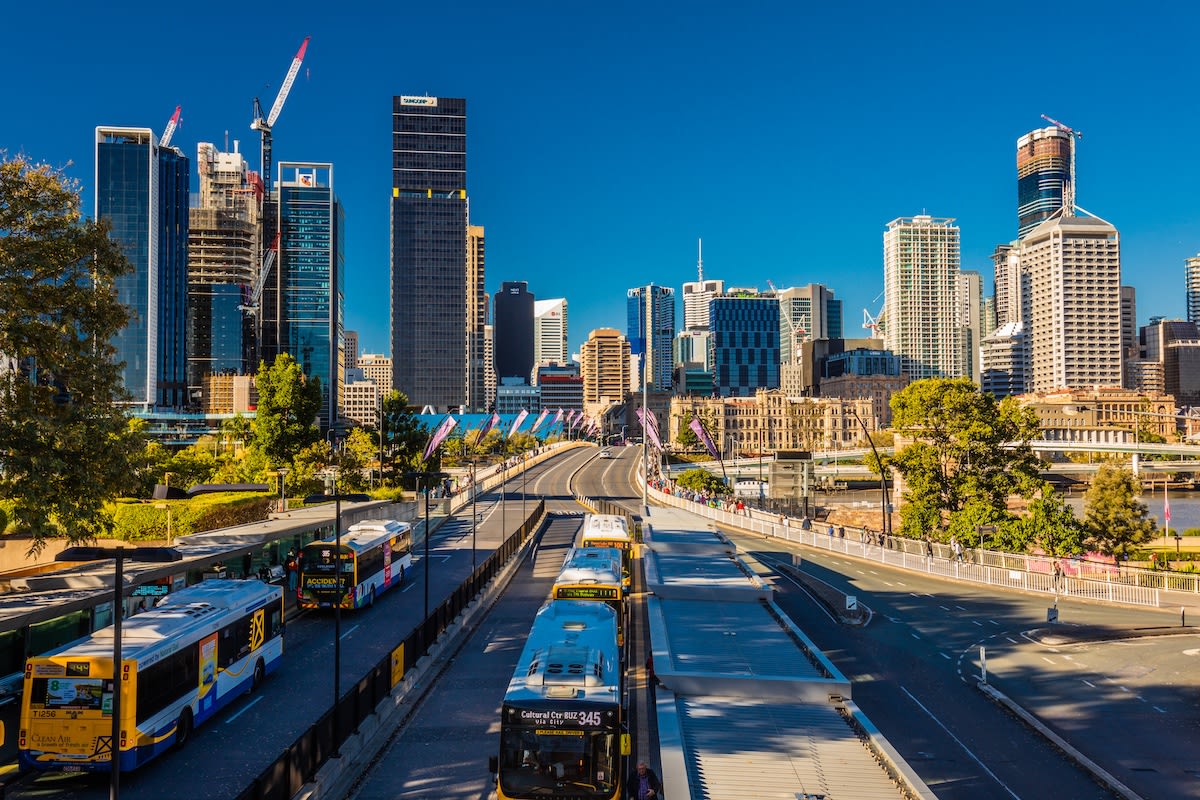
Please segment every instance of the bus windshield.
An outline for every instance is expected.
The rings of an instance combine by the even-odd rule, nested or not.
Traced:
[[[502,732],[500,756],[500,778],[503,797],[530,798],[562,794],[565,788],[572,797],[611,797],[617,786],[616,768],[620,761],[616,730],[588,730],[528,727],[508,727]]]

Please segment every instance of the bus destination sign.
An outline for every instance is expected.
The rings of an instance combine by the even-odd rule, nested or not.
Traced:
[[[564,708],[551,710],[535,709],[518,709],[519,720],[522,724],[547,729],[578,729],[593,730],[602,728],[602,713],[598,710],[580,710]]]
[[[555,588],[555,599],[603,600],[613,600],[618,598],[618,591],[615,587],[595,586],[563,586]]]

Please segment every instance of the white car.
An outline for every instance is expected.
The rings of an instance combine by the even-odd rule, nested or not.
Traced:
[[[604,459],[609,459],[614,457],[611,451],[607,449],[603,449],[599,454],[599,458]]]

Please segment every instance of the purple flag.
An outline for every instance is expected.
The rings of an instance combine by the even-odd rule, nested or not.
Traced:
[[[431,455],[444,440],[457,424],[457,420],[450,415],[448,415],[439,425],[431,437],[424,452],[423,460],[428,460]]]
[[[637,415],[646,433],[657,450],[663,450],[656,424],[647,425],[644,416],[644,412],[642,408],[637,408]],[[655,419],[653,414],[649,415],[651,420]]]
[[[530,433],[536,433],[546,418],[549,414],[549,410],[544,408],[535,421],[531,429]]]
[[[551,425],[557,424],[562,420],[563,416],[563,409],[559,408],[556,413]]]
[[[528,410],[522,409],[515,419],[510,429],[506,438],[510,438],[521,426],[528,415]]]
[[[481,443],[484,438],[494,427],[500,423],[500,415],[494,412],[491,417],[481,428],[476,441],[476,444]]]
[[[693,417],[689,425],[690,428],[702,442],[711,456],[716,459],[720,459],[717,449],[710,436],[697,417]]]

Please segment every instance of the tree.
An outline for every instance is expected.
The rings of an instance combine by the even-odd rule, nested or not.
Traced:
[[[1028,514],[1017,522],[1016,526],[1022,533],[1028,542],[1054,558],[1079,554],[1084,550],[1085,528],[1065,499],[1047,483],[1042,491],[1030,504]]]
[[[710,495],[716,495],[726,493],[728,488],[723,480],[707,470],[695,468],[686,470],[676,478],[676,483],[680,488],[704,492]]]
[[[700,439],[690,427],[690,422],[696,417],[692,412],[686,411],[681,418],[676,439],[676,443],[687,450],[691,450],[700,446]]]
[[[130,488],[130,457],[140,444],[130,433],[118,402],[126,396],[112,340],[130,319],[128,309],[117,299],[116,280],[131,269],[118,244],[109,238],[106,224],[83,218],[77,186],[56,169],[0,153],[0,350],[8,366],[0,376],[0,495],[11,502],[10,517],[34,536],[30,552],[40,552],[46,535],[56,529],[74,542],[92,539],[113,529],[104,504]]]
[[[398,471],[422,469],[420,462],[424,447],[428,439],[428,433],[409,407],[409,399],[404,392],[393,390],[382,401],[382,422],[385,439],[385,460],[393,475]]]
[[[289,353],[281,353],[270,368],[262,361],[256,379],[259,399],[254,427],[255,446],[275,465],[290,465],[298,452],[320,440],[320,433],[315,421],[320,409],[322,397],[319,378],[306,378],[300,366]]]
[[[992,394],[983,392],[968,379],[928,379],[911,384],[892,398],[894,434],[911,442],[892,457],[891,464],[906,481],[905,505],[901,511],[903,534],[916,537],[942,527],[943,514],[952,516],[972,501],[981,501],[1002,514],[1012,493],[1030,494],[1040,488],[1039,463],[1028,443],[1040,432],[1035,412],[1019,406],[1013,398],[996,399]]]
[[[1138,480],[1128,469],[1104,463],[1097,471],[1084,497],[1085,509],[1085,525],[1089,544],[1105,554],[1125,558],[1139,545],[1152,538],[1155,527],[1154,521],[1147,518],[1147,506],[1136,499],[1141,487]]]

